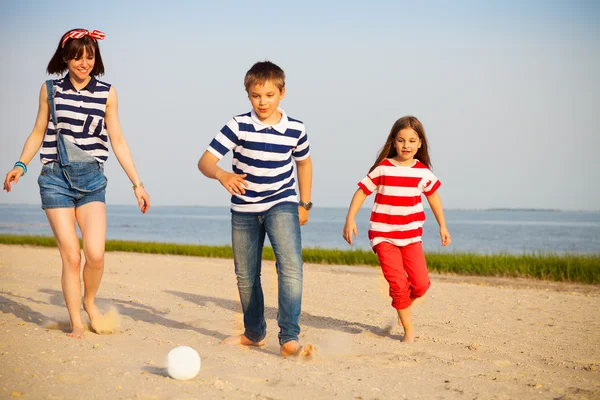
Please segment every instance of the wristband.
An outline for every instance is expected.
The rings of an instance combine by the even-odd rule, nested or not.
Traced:
[[[27,172],[27,167],[23,162],[19,161],[17,161],[14,165],[14,167],[12,168],[18,167],[22,168],[24,172],[23,173],[24,176]]]
[[[134,190],[141,187],[143,188],[144,187],[143,182],[140,182],[136,184],[133,184],[132,189],[133,187],[133,191]]]

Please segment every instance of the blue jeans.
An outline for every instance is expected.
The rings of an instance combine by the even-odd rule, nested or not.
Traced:
[[[261,282],[261,264],[265,235],[267,235],[272,245],[276,259],[276,268],[278,276],[278,323],[280,330],[278,337],[280,345],[297,339],[300,332],[299,319],[301,311],[303,268],[301,249],[301,237],[297,204],[283,203],[275,206],[262,215],[248,215],[237,213],[232,214],[232,243],[237,284],[244,316],[245,336],[252,341],[259,342],[266,337],[266,323],[264,315],[264,300]]]

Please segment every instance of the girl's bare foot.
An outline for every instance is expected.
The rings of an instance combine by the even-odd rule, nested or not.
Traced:
[[[308,344],[303,346],[297,341],[290,341],[280,346],[280,354],[285,357],[290,356],[295,356],[310,357],[314,353],[314,349],[312,345]]]
[[[412,321],[411,314],[411,310],[409,306],[407,309],[397,310],[398,316],[398,324],[403,327],[404,331],[404,336],[401,342],[414,342],[415,336]]]
[[[403,326],[404,330],[404,335],[402,341],[403,342],[410,343],[414,342],[415,336],[413,326],[412,328],[412,325],[405,324],[407,325]],[[401,326],[402,326],[402,324],[400,320],[398,321]]]
[[[84,337],[84,327],[82,326],[77,326],[72,328],[72,332],[66,334],[66,336],[73,338],[79,339],[83,339]]]
[[[263,346],[264,344],[264,339],[258,342],[254,342],[249,339],[244,335],[243,334],[241,335],[229,337],[225,339],[220,343],[225,344],[237,344],[247,346]]]
[[[415,337],[414,332],[413,330],[407,331],[405,330],[404,336],[402,340],[402,342],[410,343],[414,342]]]

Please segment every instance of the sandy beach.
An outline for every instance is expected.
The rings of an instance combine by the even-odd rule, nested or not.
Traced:
[[[68,318],[61,291],[60,276],[61,267],[58,249],[0,245],[0,398],[51,399],[473,399],[600,399],[600,287],[594,286],[509,279],[431,275],[432,286],[426,297],[416,302],[413,311],[417,340],[413,344],[400,343],[401,333],[387,294],[387,286],[378,268],[305,264],[301,342],[314,344],[319,352],[310,359],[283,358],[279,354],[276,319],[277,291],[274,263],[265,261],[262,271],[267,311],[268,334],[264,348],[246,348],[219,344],[225,337],[242,332],[242,320],[232,260],[128,253],[107,253],[105,273],[97,303],[105,312],[113,308],[121,317],[116,334],[100,335],[88,331],[82,341],[66,337]],[[167,377],[164,361],[167,352],[179,344],[194,347],[202,357],[201,373],[191,381],[179,381]]]

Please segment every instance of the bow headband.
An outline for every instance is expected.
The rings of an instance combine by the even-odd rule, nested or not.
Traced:
[[[74,30],[67,33],[63,39],[61,47],[64,48],[66,42],[70,39],[80,39],[84,37],[84,36],[88,36],[96,40],[103,40],[107,36],[103,32],[96,30],[91,31],[83,30]]]

